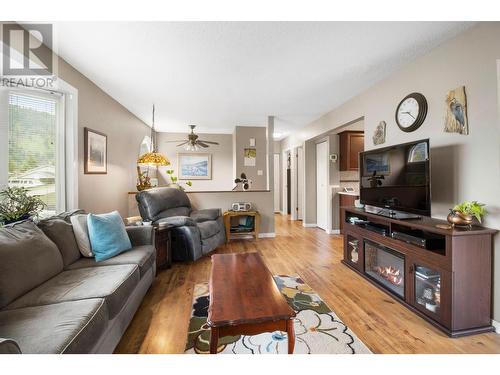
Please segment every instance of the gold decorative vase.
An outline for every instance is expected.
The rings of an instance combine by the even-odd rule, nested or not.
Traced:
[[[465,214],[459,211],[454,210],[450,210],[450,212],[447,217],[447,221],[453,226],[466,226],[471,227],[473,222],[473,217],[474,216]]]

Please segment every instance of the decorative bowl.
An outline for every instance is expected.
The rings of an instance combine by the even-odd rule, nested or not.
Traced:
[[[450,212],[447,217],[447,221],[453,226],[466,226],[471,227],[473,221],[473,217],[474,216],[465,214],[459,211],[454,210],[450,210]]]

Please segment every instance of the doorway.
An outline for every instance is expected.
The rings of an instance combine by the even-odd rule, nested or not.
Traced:
[[[280,154],[275,152],[274,157],[274,212],[280,212],[280,205],[281,207],[280,200],[281,197],[280,184],[281,169],[280,162]]]
[[[325,141],[316,144],[316,214],[316,226],[326,231],[327,229],[327,199],[328,193],[327,189],[328,147],[328,143]]]
[[[303,220],[303,214],[304,192],[304,152],[303,147],[298,147],[297,150],[297,220]]]
[[[290,215],[291,213],[291,154],[289,151],[287,154],[287,158],[286,179],[286,190],[287,210],[287,214]]]

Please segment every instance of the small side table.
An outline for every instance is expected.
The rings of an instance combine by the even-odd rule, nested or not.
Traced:
[[[224,215],[223,215],[226,233],[226,243],[228,243],[230,239],[231,234],[250,234],[254,236],[256,241],[258,239],[260,223],[260,215],[258,211],[232,211],[231,210],[224,212]],[[254,226],[251,231],[237,232],[231,232],[231,217],[241,217],[250,216],[254,217]]]
[[[171,226],[167,225],[159,226],[155,224],[154,229],[156,253],[156,266],[157,270],[167,269],[171,267],[172,263],[172,257],[171,234]]]

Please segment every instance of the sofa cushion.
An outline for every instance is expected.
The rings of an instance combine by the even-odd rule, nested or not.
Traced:
[[[114,211],[109,213],[96,215],[92,214],[88,214],[87,221],[90,241],[95,260],[98,262],[111,258],[123,252],[131,249],[132,245],[130,239],[127,234],[124,223],[118,211]]]
[[[215,235],[220,232],[220,227],[217,222],[218,221],[210,220],[212,221],[208,221],[202,222],[197,224],[200,231],[201,237],[202,240],[211,237]]]
[[[28,221],[18,224],[0,228],[0,308],[4,307],[19,297],[61,272],[63,268],[63,260],[60,252],[57,247],[34,223]]]
[[[191,212],[190,217],[198,223],[211,220],[215,220],[220,216],[222,215],[221,210],[222,209],[203,209],[201,210],[195,210]]]
[[[5,308],[8,310],[26,307],[51,304],[68,301],[95,298],[105,298],[110,318],[112,319],[122,308],[131,293],[140,280],[140,276],[138,266],[134,265],[111,265],[109,266],[86,268],[64,271],[38,287],[19,298]]]
[[[147,272],[155,260],[155,248],[151,245],[145,245],[143,246],[137,246],[126,252],[114,257],[101,262],[97,262],[91,258],[82,258],[65,268],[68,270],[93,267],[114,265],[131,264],[136,264],[139,268],[141,278],[145,272]]]
[[[81,256],[71,223],[57,216],[42,220],[38,224],[38,226],[57,246],[62,255],[64,266],[66,266],[78,260]]]
[[[65,302],[47,305],[22,308],[21,309],[0,311],[0,331],[3,336],[13,339],[18,343],[22,353],[37,353],[41,354],[64,353],[89,353],[99,337],[105,330],[108,323],[108,315],[105,299],[87,299],[78,301]]]

